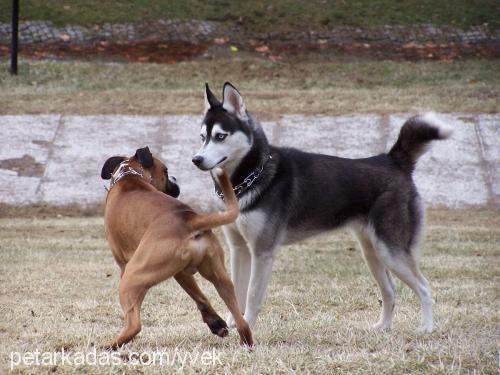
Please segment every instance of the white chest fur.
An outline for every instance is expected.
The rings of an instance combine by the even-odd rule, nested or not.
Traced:
[[[234,225],[250,247],[251,248],[255,247],[258,239],[262,234],[265,228],[267,220],[267,215],[261,210],[256,210],[245,213],[240,214],[236,221]]]

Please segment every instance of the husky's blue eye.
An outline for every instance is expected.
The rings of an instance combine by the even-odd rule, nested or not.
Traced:
[[[215,139],[219,141],[223,141],[227,136],[228,135],[223,133],[219,133],[215,135]]]
[[[206,137],[202,134],[200,134],[201,141],[204,142],[205,142]]]

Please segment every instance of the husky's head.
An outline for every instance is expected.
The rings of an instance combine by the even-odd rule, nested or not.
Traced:
[[[210,90],[208,84],[206,84],[205,91],[205,102],[204,117],[201,128],[200,134],[202,146],[192,160],[195,165],[202,170],[210,170],[217,166],[226,168],[230,174],[235,169],[251,148],[253,139],[252,135],[250,122],[243,99],[235,87],[228,82],[225,82],[223,90],[223,102],[221,103]]]

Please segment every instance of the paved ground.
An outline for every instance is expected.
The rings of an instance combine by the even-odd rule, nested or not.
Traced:
[[[86,206],[102,203],[105,198],[104,182],[100,178],[100,168],[108,156],[133,153],[136,148],[149,145],[153,152],[167,162],[170,172],[178,178],[181,188],[181,199],[204,208],[211,206],[213,194],[209,175],[196,169],[189,160],[200,145],[198,133],[201,116],[193,115],[153,117],[121,116],[70,116],[49,115],[45,116],[0,116],[0,202],[16,205],[38,203],[45,203],[58,205],[75,204]],[[416,183],[428,206],[435,207],[500,207],[500,115],[451,114],[442,117],[456,129],[451,140],[435,143],[431,150],[420,159],[415,175]],[[262,123],[273,144],[293,146],[312,151],[347,157],[363,157],[386,151],[393,143],[400,127],[408,115],[381,116],[377,115],[357,115],[337,117],[286,115],[275,121]]]

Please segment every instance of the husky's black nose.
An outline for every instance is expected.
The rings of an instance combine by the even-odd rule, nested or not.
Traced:
[[[197,155],[193,157],[192,161],[196,166],[200,166],[200,165],[203,161],[204,160],[202,156]]]

